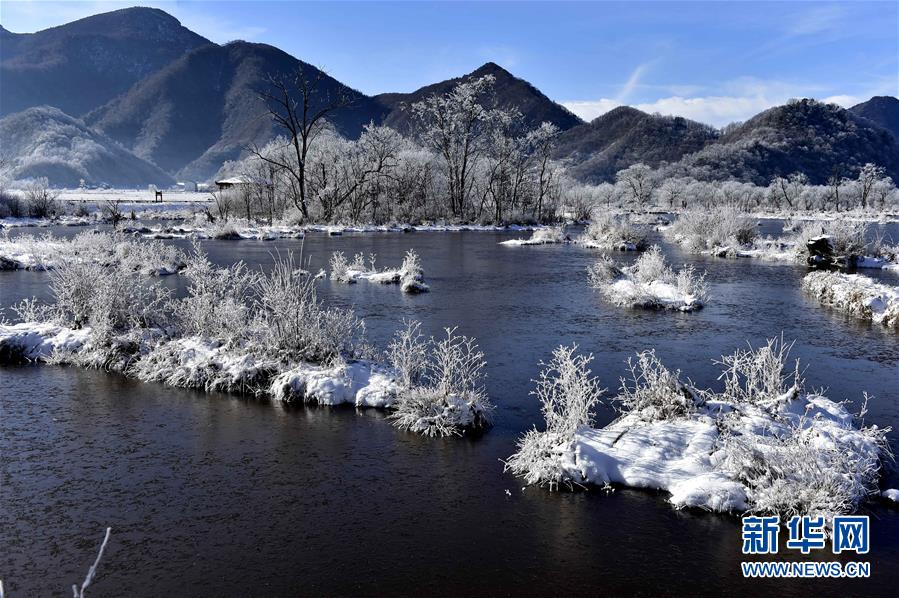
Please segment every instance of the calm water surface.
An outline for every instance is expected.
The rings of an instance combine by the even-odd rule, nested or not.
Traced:
[[[0,572],[10,596],[62,595],[87,572],[106,526],[113,526],[113,537],[91,592],[93,596],[367,594],[548,594],[577,593],[710,594],[752,592],[805,595],[811,592],[891,595],[899,581],[899,510],[880,504],[872,506],[872,579],[862,581],[745,582],[740,575],[740,525],[737,517],[671,509],[662,493],[622,489],[556,493],[529,487],[502,471],[501,460],[513,452],[518,435],[541,420],[531,381],[556,345],[573,342],[596,355],[593,370],[611,391],[626,372],[626,357],[653,347],[669,367],[679,368],[699,386],[716,386],[718,370],[710,360],[741,346],[783,333],[807,367],[807,383],[857,407],[863,389],[874,395],[867,421],[899,428],[899,336],[820,308],[798,290],[804,268],[745,260],[702,259],[665,245],[670,260],[707,270],[714,299],[695,315],[630,311],[609,306],[586,286],[585,270],[597,253],[574,247],[503,247],[496,243],[521,234],[473,232],[351,235],[270,242],[205,242],[210,258],[221,264],[242,260],[255,267],[269,268],[272,252],[302,251],[312,270],[325,266],[331,251],[377,253],[380,267],[399,264],[407,248],[420,252],[432,293],[410,298],[393,286],[320,284],[326,300],[353,307],[366,319],[371,340],[383,347],[405,317],[419,318],[430,335],[449,325],[477,338],[489,361],[487,387],[498,408],[495,428],[481,437],[435,440],[395,431],[378,411],[348,408],[286,407],[254,399],[173,389],[99,372],[47,366],[5,367],[0,372]],[[28,295],[46,296],[46,273],[0,273],[0,306],[6,307]],[[601,425],[614,417],[604,406],[596,418]],[[182,291],[177,276],[164,281]],[[780,558],[802,558],[782,548]],[[888,485],[899,485],[891,472]]]

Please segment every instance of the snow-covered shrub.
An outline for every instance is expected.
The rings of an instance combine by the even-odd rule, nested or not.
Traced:
[[[677,242],[694,252],[699,252],[727,247],[738,247],[751,244],[758,235],[757,221],[734,208],[723,207],[712,210],[692,210],[680,215],[667,231]]]
[[[667,263],[659,245],[654,245],[636,260],[632,268],[632,273],[633,277],[637,282],[644,283],[650,283],[658,280],[666,282],[671,282],[674,276],[673,271]]]
[[[889,446],[884,435],[888,430],[875,427],[863,427],[852,431],[858,436],[850,446],[843,448],[807,422],[787,425],[780,434],[758,433],[753,430],[727,431],[720,440],[721,446],[719,468],[740,481],[748,488],[750,511],[779,514],[784,518],[796,515],[822,516],[829,521],[833,515],[854,512],[865,498],[876,495],[883,461],[889,458]]]
[[[410,249],[406,253],[400,269],[400,282],[402,291],[408,293],[417,293],[426,292],[430,290],[428,285],[424,281],[424,273],[419,256],[414,250]]]
[[[208,230],[208,233],[211,238],[219,240],[239,240],[241,237],[240,233],[235,225],[231,222],[224,219],[220,219],[211,224]]]
[[[871,278],[861,275],[822,271],[808,273],[803,279],[801,285],[803,290],[823,304],[842,311],[858,318],[875,322],[888,327],[899,328],[899,288],[880,283]]]
[[[241,261],[226,267],[218,267],[211,263],[198,244],[187,258],[187,265],[183,272],[188,284],[186,297],[173,303],[173,311],[184,335],[231,340],[247,335],[251,316],[248,301],[251,292],[258,279],[258,274],[249,271]]]
[[[688,266],[676,273],[666,262],[659,246],[651,246],[631,267],[618,267],[608,257],[604,256],[588,269],[588,279],[591,287],[598,290],[610,301],[618,306],[651,309],[666,309],[689,311],[702,308],[708,299],[708,288],[704,273],[697,275],[693,266]]]
[[[628,366],[632,376],[630,382],[622,378],[619,393],[614,399],[619,405],[622,411],[636,414],[645,421],[655,421],[682,417],[695,412],[698,400],[693,390],[680,379],[680,370],[672,372],[663,365],[653,350],[638,352],[636,362],[629,357]]]
[[[50,270],[63,261],[73,262],[79,261],[96,263],[105,267],[119,267],[125,270],[150,275],[161,275],[175,273],[184,266],[184,255],[178,248],[156,241],[146,241],[129,238],[120,232],[112,233],[88,231],[67,239],[47,234],[37,237],[31,235],[7,236],[0,237],[0,256],[15,264],[16,268],[36,270]]]
[[[566,234],[563,226],[541,228],[534,230],[530,239],[512,239],[499,243],[505,245],[533,245],[556,244],[569,242],[569,238]]]
[[[56,300],[52,308],[55,322],[74,328],[91,327],[96,343],[105,344],[112,340],[114,335],[124,333],[136,328],[147,328],[163,326],[167,319],[163,308],[169,297],[168,290],[156,285],[143,284],[127,273],[115,268],[106,268],[94,263],[68,262],[50,272],[50,288]]]
[[[801,390],[801,378],[798,359],[794,362],[792,371],[786,369],[790,352],[793,344],[784,342],[782,338],[774,338],[768,340],[765,346],[754,349],[750,346],[746,349],[738,349],[714,363],[723,366],[723,371],[718,380],[724,380],[724,396],[728,402],[739,404],[762,405],[775,399],[781,400],[789,395],[797,395]]]
[[[536,229],[533,233],[531,239],[534,243],[541,244],[539,243],[547,244],[560,243],[565,242],[566,238],[564,227],[558,226],[560,227],[551,227]]]
[[[536,390],[531,393],[539,399],[546,426],[544,431],[530,430],[518,441],[518,451],[507,460],[505,469],[523,477],[528,484],[548,485],[552,489],[557,489],[560,483],[571,483],[571,479],[565,476],[562,460],[574,441],[577,432],[593,423],[593,410],[604,392],[597,378],[591,376],[589,365],[594,355],[576,355],[577,345],[569,347],[560,346],[554,350],[552,360],[545,366],[536,382]]]
[[[409,369],[410,379],[420,378],[420,382],[403,390],[398,396],[392,418],[396,427],[430,436],[461,435],[465,430],[485,428],[490,425],[493,407],[483,387],[484,354],[479,349],[473,338],[455,334],[455,328],[446,328],[446,337],[439,340],[430,338],[428,354],[423,376],[416,369]],[[416,336],[417,328],[408,324],[406,330],[400,333],[395,342],[418,342]],[[410,359],[414,362],[418,357],[413,355]],[[421,364],[413,363],[416,368]]]
[[[399,383],[405,388],[411,388],[419,384],[426,372],[428,361],[428,342],[420,332],[421,323],[415,320],[406,320],[404,328],[396,333],[394,338],[388,346],[388,356],[390,363],[398,372]]]
[[[622,276],[622,271],[614,261],[608,256],[603,255],[593,264],[588,267],[588,279],[591,287],[595,288],[599,288],[603,285]]]
[[[623,217],[619,217],[607,212],[595,216],[585,230],[583,244],[592,247],[608,250],[630,251],[634,250],[639,251],[646,249],[648,242],[645,234],[631,224],[629,220]]]
[[[364,322],[355,316],[352,311],[335,307],[327,307],[317,298],[315,278],[305,275],[295,264],[291,253],[286,258],[277,260],[269,273],[253,277],[252,282],[258,304],[256,325],[262,334],[261,344],[268,351],[286,362],[305,361],[320,363],[340,356],[355,357],[361,350],[365,334]]]
[[[331,272],[330,276],[331,280],[347,283],[355,282],[355,279],[349,275],[349,264],[343,252],[339,251],[336,251],[332,253],[330,260],[330,266]]]
[[[798,230],[794,238],[797,256],[800,261],[805,261],[809,258],[808,242],[819,237],[827,237],[834,256],[849,256],[880,255],[878,249],[868,242],[869,223],[861,221],[854,221],[846,219],[838,219],[833,221],[819,222],[806,222]]]

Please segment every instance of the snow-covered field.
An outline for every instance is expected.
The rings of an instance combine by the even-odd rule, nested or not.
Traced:
[[[899,287],[883,284],[863,275],[823,271],[816,271],[808,274],[803,278],[802,287],[804,291],[818,300],[822,304],[862,319],[894,328],[899,328]]]

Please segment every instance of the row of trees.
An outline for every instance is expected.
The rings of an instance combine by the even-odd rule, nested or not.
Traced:
[[[493,75],[460,83],[447,94],[431,96],[407,107],[422,133],[415,138],[405,137],[392,128],[368,124],[357,141],[344,138],[327,123],[327,116],[344,105],[346,98],[315,98],[314,84],[305,80],[301,72],[293,82],[272,81],[273,92],[264,93],[273,120],[284,134],[263,147],[251,146],[248,158],[224,165],[223,172],[243,177],[247,184],[216,195],[217,214],[222,217],[262,218],[271,221],[286,217],[303,222],[370,222],[439,220],[495,222],[520,221],[545,221],[555,219],[562,197],[562,167],[551,159],[559,129],[548,122],[528,131],[519,112],[496,108],[492,93]]]
[[[528,131],[519,112],[497,107],[493,92],[493,75],[461,82],[445,94],[434,94],[405,108],[415,122],[416,137],[406,137],[390,127],[369,124],[357,140],[344,139],[328,122],[329,116],[349,103],[347,95],[323,95],[319,70],[310,80],[301,69],[292,80],[272,79],[268,90],[260,95],[283,135],[262,147],[251,146],[248,158],[225,164],[222,172],[243,177],[247,184],[216,196],[216,215],[223,218],[359,223],[412,222],[435,220],[475,222],[548,222],[562,217],[585,220],[597,206],[638,209],[731,205],[743,210],[838,211],[861,208],[881,210],[896,207],[899,201],[895,185],[882,168],[868,163],[854,180],[835,172],[826,185],[811,185],[802,173],[775,177],[766,187],[737,181],[709,182],[671,175],[638,163],[618,172],[615,184],[583,185],[565,175],[564,164],[552,159],[559,130],[548,122]]]
[[[834,176],[824,185],[812,185],[804,174],[796,173],[786,176],[775,176],[767,186],[735,181],[700,181],[690,178],[670,178],[642,164],[636,164],[617,173],[615,184],[601,184],[588,189],[593,203],[608,206],[630,207],[638,210],[652,207],[670,209],[699,207],[710,208],[724,206],[734,207],[749,212],[782,210],[792,212],[867,210],[885,211],[899,208],[899,193],[895,184],[882,167],[869,163],[861,168],[857,179]]]

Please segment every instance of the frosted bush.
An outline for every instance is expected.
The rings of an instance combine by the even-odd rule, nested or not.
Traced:
[[[584,355],[576,355],[577,344],[569,347],[560,346],[554,350],[552,360],[547,364],[543,362],[543,368],[536,382],[536,389],[533,393],[541,403],[541,408],[546,424],[546,430],[567,439],[573,439],[574,434],[583,426],[587,426],[593,423],[593,410],[604,392],[597,378],[591,376],[590,364],[594,358],[592,354]]]
[[[287,362],[302,360],[320,363],[339,356],[356,356],[361,350],[365,335],[364,322],[355,316],[353,312],[335,307],[326,307],[317,297],[314,278],[306,275],[295,264],[291,253],[284,259],[278,259],[269,273],[253,277],[252,282],[257,304],[255,325],[262,333],[261,343],[270,353]]]
[[[419,256],[415,251],[410,249],[406,253],[400,269],[400,282],[402,291],[408,293],[419,293],[429,291],[429,287],[424,281],[424,273]]]
[[[595,288],[599,288],[603,285],[622,276],[622,271],[610,257],[603,255],[595,263],[588,267],[588,279],[591,287]]]
[[[209,227],[208,232],[211,238],[219,240],[236,240],[242,238],[236,226],[227,220],[223,219],[220,219],[216,221]]]
[[[870,255],[875,256],[881,253],[880,243],[868,243],[869,226],[867,222],[840,219],[826,222],[808,222],[803,224],[794,237],[796,251],[800,260],[805,261],[809,256],[807,243],[814,238],[822,236],[828,237],[834,256],[857,256]]]
[[[347,283],[355,282],[355,279],[349,275],[349,264],[343,252],[339,251],[336,251],[332,253],[330,260],[330,267],[331,271],[330,278],[336,281]]]
[[[731,246],[745,246],[751,244],[758,235],[756,220],[742,213],[735,208],[723,207],[712,210],[692,210],[681,214],[668,231],[678,242],[692,251],[697,252]]]
[[[632,268],[632,273],[633,277],[637,282],[644,283],[650,283],[654,281],[672,282],[675,276],[671,268],[667,264],[660,247],[656,245],[654,245],[637,259]]]
[[[724,370],[718,379],[724,381],[724,390],[723,395],[728,402],[761,405],[776,399],[781,400],[800,393],[802,381],[799,369],[799,360],[795,360],[792,371],[786,368],[793,343],[785,343],[781,337],[767,340],[766,345],[757,349],[750,348],[737,350],[733,353],[722,357],[716,364],[723,366]]]
[[[485,428],[491,424],[493,407],[483,387],[484,354],[479,349],[473,338],[455,334],[455,328],[445,328],[446,337],[439,340],[431,338],[428,344],[428,354],[423,369],[416,349],[409,349],[409,344],[418,344],[417,326],[407,324],[407,328],[398,335],[393,346],[398,366],[408,366],[404,376],[413,383],[398,395],[392,419],[398,428],[431,436],[461,435],[465,430]]]
[[[421,324],[415,320],[407,320],[403,329],[397,332],[388,347],[388,358],[391,365],[397,370],[400,384],[405,388],[411,388],[419,384],[425,374],[428,362],[428,342],[420,332]]]
[[[563,227],[549,227],[535,230],[532,235],[531,240],[538,243],[563,243],[566,239],[565,233]]]
[[[602,213],[594,218],[586,229],[584,235],[586,244],[608,250],[635,250],[642,251],[648,246],[646,236],[626,219],[621,217],[617,217],[609,213]]]
[[[631,373],[631,381],[622,378],[619,394],[614,399],[623,411],[639,414],[639,418],[649,421],[665,420],[685,416],[695,411],[697,399],[691,387],[680,380],[680,371],[672,372],[663,365],[656,355],[654,349],[637,353],[636,361],[628,358],[628,366]]]
[[[167,319],[163,308],[169,297],[169,291],[157,285],[145,285],[126,273],[114,268],[104,268],[96,263],[65,263],[50,273],[50,288],[56,300],[52,308],[53,319],[59,323],[77,329],[88,326],[92,328],[96,342],[102,344],[110,342],[113,336],[137,328],[147,328],[163,326]]]
[[[573,442],[578,431],[593,424],[593,410],[604,392],[597,378],[591,376],[589,365],[593,359],[593,355],[576,355],[577,345],[569,347],[561,346],[554,350],[552,360],[544,366],[536,383],[536,390],[532,392],[540,402],[546,426],[544,431],[530,430],[518,441],[518,450],[506,462],[505,469],[524,477],[527,483],[545,485],[555,490],[563,482],[570,484],[570,478],[565,475],[562,461],[566,451]]]
[[[729,431],[720,440],[722,447],[719,468],[744,483],[749,490],[752,512],[780,514],[784,518],[796,515],[822,516],[828,521],[835,515],[854,512],[865,498],[879,493],[878,482],[884,458],[888,458],[889,448],[885,435],[888,430],[862,426],[858,431],[867,441],[867,448],[863,445],[844,447],[822,441],[820,434],[813,428],[801,423],[789,426],[779,434],[762,434],[744,431],[738,434]]]
[[[246,336],[250,321],[249,296],[258,279],[258,275],[248,271],[242,261],[226,267],[218,267],[212,264],[199,246],[195,244],[183,274],[188,281],[187,296],[173,304],[173,310],[183,334],[231,340]]]

